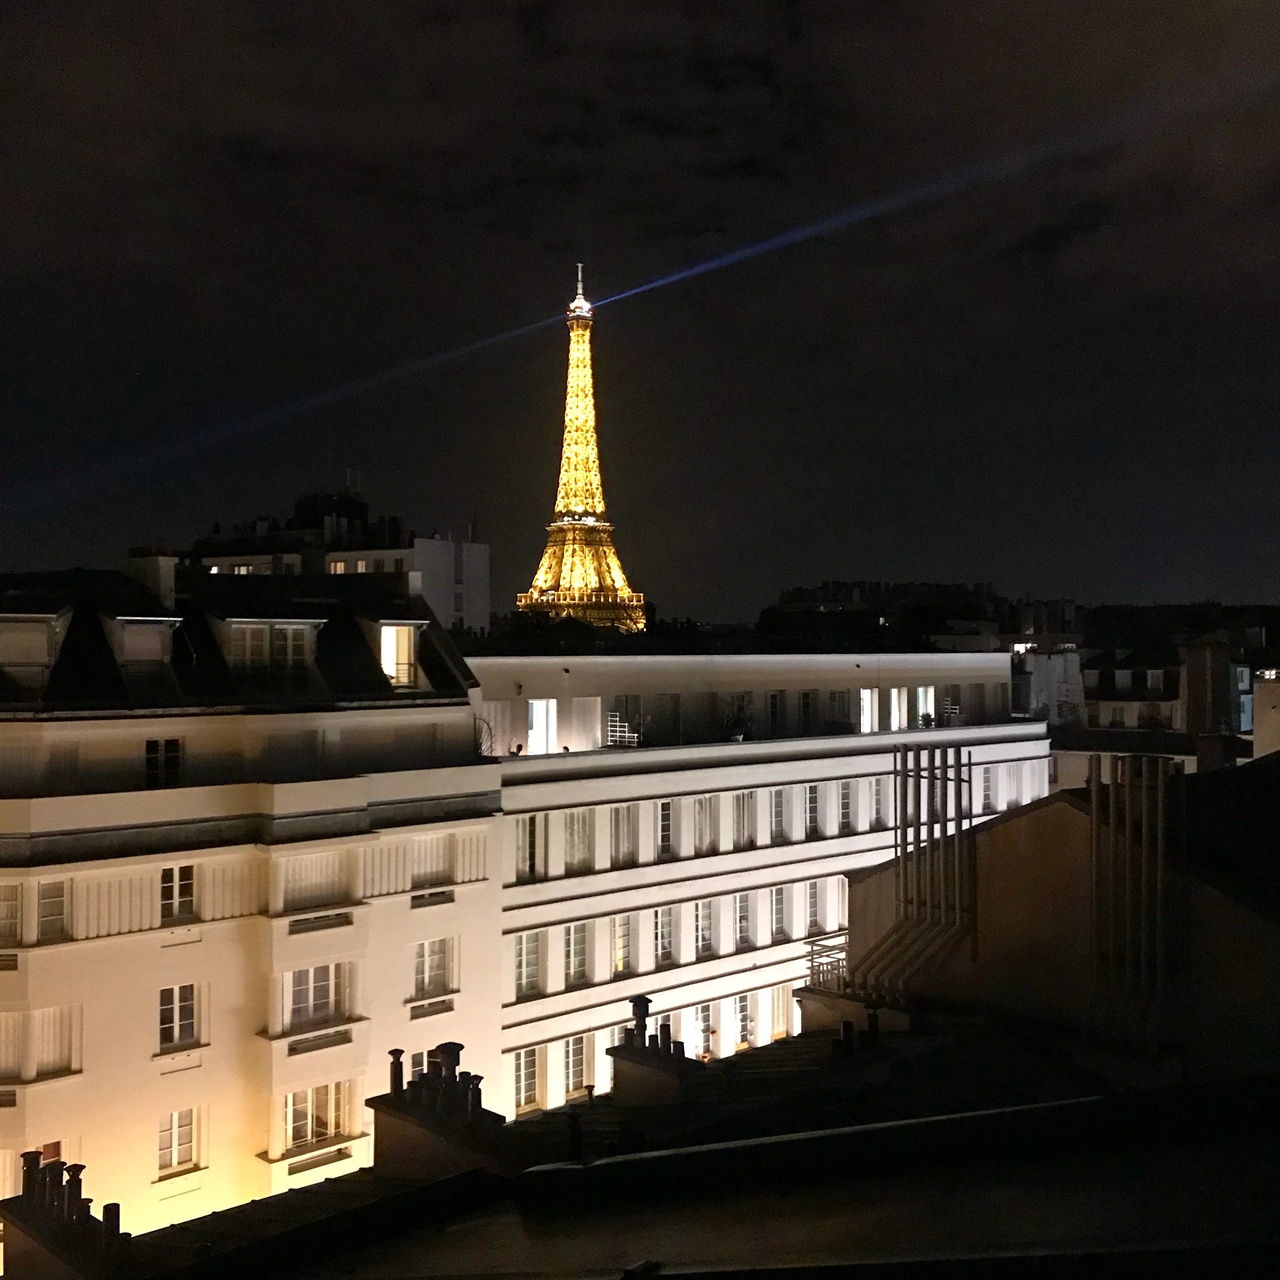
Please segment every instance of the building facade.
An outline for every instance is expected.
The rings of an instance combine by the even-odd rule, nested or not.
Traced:
[[[652,675],[654,692],[686,699],[805,691],[869,690],[868,706],[897,705],[895,726],[786,722],[772,738],[736,730],[668,745],[601,747],[617,698],[644,697],[650,687],[633,671],[572,660],[567,695],[580,737],[538,753],[489,754],[480,723],[503,703],[524,724],[549,672],[543,660],[488,660],[473,679],[430,618],[413,617],[411,598],[377,593],[372,580],[334,579],[325,598],[276,578],[201,579],[190,595],[158,601],[117,575],[0,583],[0,998],[0,1191],[12,1192],[21,1150],[90,1165],[98,1198],[123,1202],[126,1229],[140,1231],[354,1169],[370,1160],[370,1119],[362,1100],[382,1087],[387,1049],[401,1047],[412,1070],[441,1042],[465,1044],[464,1066],[485,1077],[485,1104],[512,1116],[609,1083],[606,1049],[630,1015],[629,997],[644,993],[690,1051],[723,1057],[795,1030],[791,989],[805,977],[809,944],[843,927],[845,875],[892,857],[895,748],[961,748],[977,820],[1048,792],[1044,727],[999,720],[1009,661],[985,655],[785,660],[789,669],[743,667],[760,659],[690,659]],[[983,685],[984,722],[944,726],[934,721],[941,687]]]
[[[477,632],[486,630],[490,624],[489,547],[470,536],[456,540],[452,534],[420,537],[396,517],[370,518],[368,502],[354,493],[310,494],[298,500],[293,515],[284,520],[261,518],[223,533],[220,527],[196,542],[182,559],[217,575],[317,575],[406,574],[409,590],[422,595],[445,627],[461,626]]]

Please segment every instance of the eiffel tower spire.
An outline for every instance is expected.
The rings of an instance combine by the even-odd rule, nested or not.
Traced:
[[[573,617],[597,625],[636,631],[645,629],[644,595],[631,591],[612,540],[613,527],[607,521],[598,457],[590,341],[594,313],[583,292],[582,266],[578,263],[578,290],[567,311],[570,344],[561,465],[553,521],[547,527],[548,541],[530,590],[516,597],[521,610],[547,612],[554,617]]]

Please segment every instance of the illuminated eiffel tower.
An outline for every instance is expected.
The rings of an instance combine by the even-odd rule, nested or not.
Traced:
[[[520,610],[547,612],[553,617],[571,617],[599,626],[613,626],[629,632],[645,629],[644,595],[631,591],[612,540],[613,527],[606,518],[597,446],[590,340],[594,312],[583,294],[582,265],[578,265],[578,292],[567,311],[570,345],[561,467],[553,521],[547,527],[548,541],[530,589],[516,598]]]

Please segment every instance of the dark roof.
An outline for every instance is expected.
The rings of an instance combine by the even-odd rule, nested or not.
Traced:
[[[476,682],[423,598],[406,591],[403,578],[368,575],[306,577],[196,574],[179,576],[175,607],[167,608],[141,584],[117,571],[74,571],[0,576],[0,614],[60,617],[66,625],[56,659],[42,684],[25,686],[9,672],[0,672],[0,706],[53,711],[120,711],[191,707],[298,707],[387,700],[462,699]],[[219,643],[216,623],[230,619],[309,620],[318,623],[314,666],[304,671],[271,669],[249,673],[231,669]],[[411,692],[393,689],[375,650],[373,629],[361,623],[406,622],[418,627],[418,662],[428,686]],[[153,619],[173,625],[171,662],[119,662],[103,620],[121,618]]]
[[[0,615],[30,614],[56,616],[77,606],[83,606],[112,617],[165,617],[173,615],[145,586],[125,573],[112,570],[89,570],[76,568],[70,570],[9,574],[0,574]]]
[[[1182,666],[1183,659],[1176,649],[1169,647],[1147,648],[1137,649],[1106,649],[1081,662],[1081,670],[1117,669],[1121,670],[1146,669],[1157,669]]]
[[[1226,894],[1276,919],[1280,914],[1280,753],[1271,753],[1241,766],[1186,776],[1183,785],[1184,802],[1181,813],[1175,810],[1171,820],[1180,828],[1180,842],[1189,870]]]

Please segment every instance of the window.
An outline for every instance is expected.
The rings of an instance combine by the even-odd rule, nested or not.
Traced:
[[[163,739],[148,739],[145,744],[145,784],[148,789],[170,788],[181,786],[181,740],[176,738]]]
[[[610,813],[611,839],[611,867],[618,868],[634,866],[637,860],[639,844],[639,804],[634,804],[613,806]]]
[[[994,806],[993,799],[993,787],[992,770],[990,766],[986,766],[981,769],[981,812],[991,812]]]
[[[885,822],[884,795],[884,777],[877,777],[872,780],[872,826],[876,829],[884,828]]]
[[[820,909],[819,882],[815,879],[806,883],[806,926],[809,933],[821,932]]]
[[[756,794],[754,790],[735,794],[733,798],[733,837],[735,850],[743,850],[756,848]]]
[[[567,1096],[572,1096],[583,1091],[586,1083],[586,1037],[582,1035],[569,1037],[565,1043],[565,1090]]]
[[[252,574],[252,565],[243,563],[241,564],[233,564],[231,568],[233,576],[244,576]]]
[[[774,941],[785,940],[787,935],[785,912],[785,886],[773,886],[770,891],[771,923],[772,937]]]
[[[877,689],[861,689],[859,695],[859,731],[865,733],[878,731],[878,706]]]
[[[576,922],[565,927],[565,980],[567,985],[575,985],[585,983],[588,977],[587,964],[587,922]]]
[[[382,625],[380,632],[380,652],[381,668],[394,688],[414,688],[416,680],[415,627],[408,625]]]
[[[851,834],[855,829],[853,795],[854,787],[852,780],[840,780],[839,787],[839,830],[841,834]]]
[[[595,821],[595,809],[568,810],[564,815],[565,827],[565,874],[575,875],[588,873],[594,869]]]
[[[801,736],[806,736],[815,732],[816,727],[818,694],[813,690],[800,691],[799,700],[799,717],[800,721],[799,730]]]
[[[659,801],[658,808],[657,835],[657,853],[659,858],[668,857],[674,854],[673,823],[673,802],[669,800]]]
[[[785,793],[783,789],[777,788],[770,791],[770,829],[771,841],[776,844],[785,840],[786,833],[785,826]]]
[[[294,970],[286,975],[286,986],[290,1000],[288,1027],[291,1031],[324,1023],[345,1015],[347,1011],[348,964],[344,962]]]
[[[890,731],[902,730],[907,728],[907,687],[902,687],[890,688]]]
[[[236,624],[230,627],[230,664],[242,673],[277,671],[290,671],[296,674],[304,674],[307,662],[307,636],[309,628],[305,625],[285,624]]]
[[[159,1120],[158,1169],[161,1176],[188,1170],[196,1165],[195,1135],[195,1111],[189,1108],[165,1113]]]
[[[355,573],[363,573],[367,572],[367,561],[362,558],[356,560],[355,569]]]
[[[188,864],[176,867],[164,868],[161,873],[160,902],[162,923],[193,918],[195,914],[194,903],[194,865]]]
[[[197,1043],[195,990],[194,983],[160,989],[159,997],[159,1043],[161,1052],[192,1047]]]
[[[541,857],[543,842],[540,830],[540,815],[532,814],[517,818],[517,880],[522,882],[535,880],[539,877],[541,869]]]
[[[819,820],[819,786],[815,784],[808,784],[805,788],[805,830],[806,838],[812,839],[821,836]]]
[[[1019,765],[1009,763],[1006,767],[1007,773],[1005,809],[1017,806],[1020,802],[1019,775]]]
[[[673,963],[675,958],[674,947],[674,909],[668,906],[658,908],[655,913],[655,963],[660,966]]]
[[[712,1022],[712,1009],[709,1003],[696,1006],[693,1012],[696,1051],[699,1056],[706,1057],[710,1056],[712,1052],[713,1031]]]
[[[528,737],[527,754],[532,755],[549,754],[557,749],[557,708],[555,699],[530,699],[528,705]]]
[[[629,914],[611,917],[611,944],[612,972],[616,975],[629,974],[632,968],[631,921]]]
[[[787,984],[779,984],[772,989],[772,1038],[776,1040],[785,1037],[789,1034],[793,998],[791,985]]]
[[[40,882],[38,893],[38,941],[43,942],[62,940],[66,937],[67,882],[62,880]]]
[[[695,801],[695,854],[713,853],[717,847],[719,807],[719,796],[698,796]]]
[[[271,665],[276,668],[295,669],[304,668],[306,664],[306,640],[308,628],[304,626],[286,625],[273,625],[271,629]]]
[[[0,885],[0,944],[18,944],[21,935],[20,927],[21,887],[17,884],[11,883]]]
[[[916,689],[916,704],[917,722],[921,728],[933,727],[936,723],[935,686],[921,686]]]
[[[541,994],[541,933],[536,931],[518,934],[515,941],[516,991],[517,998]]]
[[[342,1136],[347,1130],[347,1107],[350,1090],[347,1082],[340,1081],[286,1094],[284,1099],[285,1115],[285,1130],[290,1150]]]
[[[456,990],[455,959],[456,942],[454,938],[436,938],[417,944],[415,951],[415,974],[414,997],[440,997]]]
[[[346,574],[347,567],[345,560],[331,560],[328,565],[329,574],[340,575]]]
[[[852,727],[851,716],[851,695],[848,689],[828,691],[827,718],[829,731],[846,731]]]
[[[385,563],[384,558],[376,557],[372,561],[372,572],[379,574],[384,573]]]
[[[394,572],[399,573],[404,572],[404,557],[396,557],[394,560]]]
[[[703,900],[695,903],[694,921],[695,943],[695,950],[697,958],[704,958],[713,955],[712,919],[713,901]]]
[[[750,998],[748,994],[739,994],[734,1001],[734,1017],[736,1029],[736,1048],[741,1049],[746,1049],[750,1047],[751,1028],[750,1007]]]
[[[537,1106],[538,1077],[536,1048],[525,1048],[515,1052],[515,1103],[518,1111]]]
[[[768,693],[768,719],[769,733],[771,737],[780,737],[784,735],[786,728],[786,691],[776,691]]]
[[[750,893],[746,892],[734,894],[735,943],[737,950],[751,949],[752,942]]]

